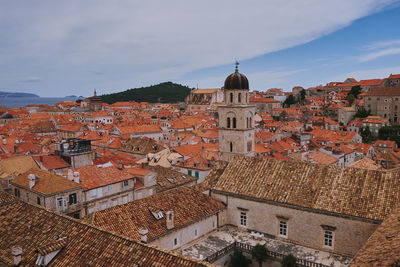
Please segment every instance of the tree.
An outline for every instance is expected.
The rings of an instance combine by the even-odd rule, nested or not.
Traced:
[[[359,94],[360,94],[362,90],[361,86],[357,85],[355,86],[353,86],[348,94],[348,95],[352,95],[356,98],[357,98]]]
[[[235,249],[234,253],[230,256],[230,261],[229,266],[232,267],[247,267],[250,265],[251,261],[252,260],[248,259],[245,255],[243,255],[242,251]]]
[[[350,106],[352,106],[355,100],[356,99],[354,95],[350,94],[345,98],[348,100]]]
[[[299,93],[299,101],[298,101],[302,106],[304,103],[306,95],[306,92],[303,88]]]
[[[381,140],[391,140],[396,142],[399,147],[400,145],[400,126],[384,126],[379,129],[378,138]]]
[[[255,260],[259,263],[259,267],[262,267],[262,263],[268,259],[268,252],[267,248],[263,245],[257,243],[251,251],[252,258]]]
[[[355,115],[356,118],[364,118],[370,116],[371,112],[371,110],[367,110],[363,108],[362,108],[358,110]]]
[[[364,143],[368,143],[372,141],[373,139],[372,134],[368,126],[366,127],[361,128],[360,133],[361,138],[362,136],[362,142]]]
[[[287,255],[285,255],[282,260],[281,266],[284,267],[296,267],[299,265],[296,262],[296,257],[295,257],[291,254]]]
[[[297,102],[296,99],[293,95],[289,95],[283,103],[284,107],[287,106],[285,107],[290,107],[290,105],[295,104]]]

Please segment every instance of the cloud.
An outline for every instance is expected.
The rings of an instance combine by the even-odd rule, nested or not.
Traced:
[[[19,82],[26,83],[35,83],[40,82],[43,80],[39,77],[33,76],[30,76],[23,78],[19,80]]]
[[[364,54],[358,57],[358,61],[361,62],[365,62],[377,59],[383,57],[387,56],[400,54],[400,40],[388,40],[384,41],[374,42],[364,47],[364,50],[375,50],[375,51],[367,53]]]
[[[400,47],[396,48],[390,48],[381,50],[371,53],[365,54],[361,56],[358,58],[359,62],[365,62],[377,59],[383,57],[391,55],[395,55],[400,54]]]
[[[393,0],[340,0],[332,1],[308,0],[277,0],[259,1],[225,0],[215,1],[211,0],[197,1],[161,0],[149,1],[115,0],[103,1],[87,0],[53,1],[47,0],[36,2],[26,0],[21,2],[11,1],[5,2],[0,11],[0,55],[1,61],[0,68],[16,64],[26,71],[40,68],[44,72],[40,75],[48,80],[45,75],[51,75],[52,84],[47,84],[50,91],[56,85],[70,88],[90,83],[85,74],[88,69],[107,69],[108,80],[113,80],[113,87],[117,88],[126,84],[134,86],[138,83],[152,83],[156,80],[164,80],[177,79],[186,73],[199,69],[217,66],[233,62],[235,57],[245,60],[271,52],[295,46],[315,39],[351,24],[354,20],[378,11],[390,4]]]
[[[392,47],[400,46],[400,40],[385,40],[387,41],[382,41],[374,42],[365,46],[365,49],[368,50],[372,50],[385,48]]]

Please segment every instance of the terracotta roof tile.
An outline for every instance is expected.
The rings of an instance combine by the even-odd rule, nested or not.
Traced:
[[[0,205],[0,265],[13,266],[13,258],[11,251],[12,243],[22,247],[22,266],[34,266],[38,256],[38,249],[45,245],[64,246],[51,262],[51,266],[134,266],[132,265],[167,267],[189,267],[214,266],[208,263],[202,262],[156,248],[152,246],[136,242],[131,239],[114,234],[66,216],[51,212],[43,208],[19,201],[15,201],[8,204]],[[65,238],[69,240],[64,244],[58,244],[58,240]],[[0,196],[6,193],[0,192]]]
[[[400,210],[398,207],[391,215],[387,217],[371,236],[366,243],[360,250],[350,264],[349,267],[366,267],[397,266],[400,262],[400,257],[399,259],[400,251]]]
[[[150,241],[168,232],[166,228],[165,212],[170,211],[174,211],[174,227],[179,228],[192,223],[226,208],[221,202],[210,197],[190,187],[184,187],[131,202],[124,205],[109,208],[102,211],[95,212],[86,219],[94,225],[115,233],[131,238],[136,241],[140,241],[139,228],[144,227],[148,229],[148,238]],[[158,220],[151,213],[152,209],[155,213],[161,211],[164,217]]]
[[[13,179],[11,183],[27,188],[29,188],[29,184],[28,175],[33,174],[36,176],[35,183],[31,190],[41,193],[46,195],[69,190],[77,189],[81,188],[81,185],[67,179],[52,172],[36,169],[31,169]]]
[[[82,186],[84,190],[88,190],[111,184],[134,178],[134,177],[125,170],[120,170],[113,166],[108,167],[100,168],[94,165],[89,166],[81,167],[82,168],[73,169],[74,173],[75,171],[79,172],[79,176]],[[68,171],[64,171],[65,175]]]
[[[341,167],[329,165],[322,165],[305,162],[293,161],[286,161],[260,158],[236,157],[229,164],[219,179],[214,189],[225,192],[247,196],[319,210],[323,210],[339,214],[344,214],[377,220],[383,220],[400,201],[400,174],[396,173]]]

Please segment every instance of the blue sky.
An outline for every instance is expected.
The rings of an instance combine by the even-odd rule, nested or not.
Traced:
[[[282,88],[287,91],[297,85],[308,87],[333,81],[342,81],[347,77],[361,79],[386,77],[391,73],[400,73],[400,1],[382,0],[344,0],[326,1],[314,0],[222,1],[153,1],[149,3],[127,0],[98,2],[93,0],[81,1],[1,1],[3,6],[0,12],[0,90],[16,92],[32,92],[42,96],[91,95],[95,87],[100,94],[120,91],[130,88],[171,81],[202,88],[222,87],[225,77],[233,71],[235,57],[240,61],[240,71],[249,77],[251,90],[265,90],[272,87]]]

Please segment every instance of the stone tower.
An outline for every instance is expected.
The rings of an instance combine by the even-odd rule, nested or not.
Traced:
[[[226,78],[224,86],[224,105],[218,106],[217,110],[219,119],[219,159],[223,161],[229,161],[232,156],[237,155],[254,156],[254,123],[253,119],[255,112],[255,106],[249,105],[249,85],[247,77],[238,71],[238,67],[239,63],[236,63],[235,72]]]

